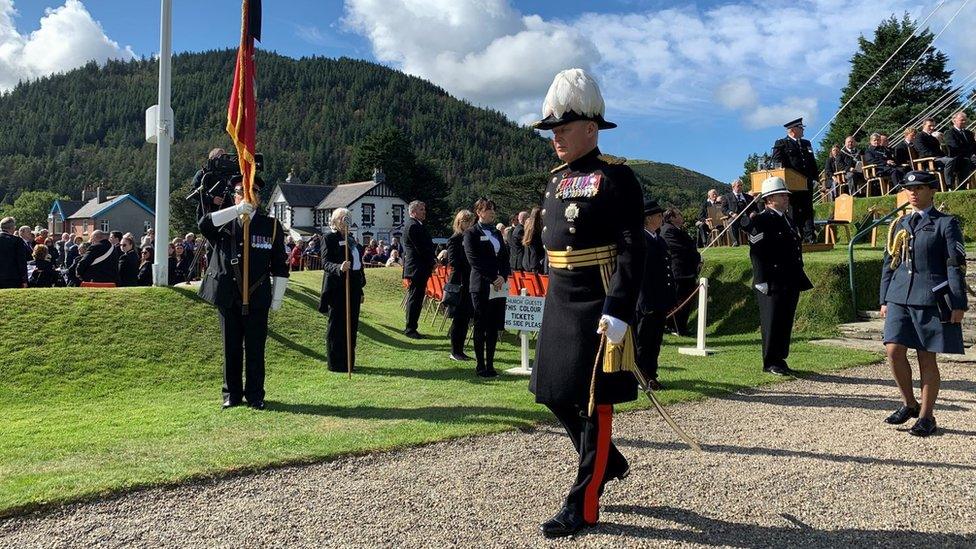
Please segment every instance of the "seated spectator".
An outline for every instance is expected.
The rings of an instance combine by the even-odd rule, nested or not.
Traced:
[[[295,247],[295,242],[292,236],[288,235],[285,240],[285,250],[286,254],[290,256],[291,252]]]
[[[66,246],[65,258],[62,266],[66,269],[71,267],[79,256],[80,255],[79,248],[83,241],[82,237],[76,236],[69,239],[69,242]]]
[[[174,285],[186,281],[186,273],[183,269],[186,265],[183,256],[183,248],[179,239],[177,238],[170,243],[168,249],[168,281],[169,285]]]
[[[897,165],[888,148],[882,146],[881,134],[877,133],[872,133],[870,137],[870,146],[865,152],[865,165],[875,165],[876,173],[879,177],[889,178],[894,185],[900,184],[900,174],[897,170]]]
[[[825,194],[832,199],[837,197],[838,189],[841,184],[841,175],[837,172],[843,172],[840,162],[840,147],[834,144],[831,149],[825,165],[825,172],[827,176],[826,186],[824,190]]]
[[[35,237],[35,244],[45,244],[49,234],[48,230],[41,227],[37,226],[34,231]]]
[[[373,261],[378,264],[385,264],[389,258],[390,250],[388,246],[384,248],[380,248],[380,251],[374,256]]]
[[[402,260],[399,253],[395,248],[390,251],[390,256],[385,263],[386,267],[398,266],[402,266]]]
[[[83,254],[78,264],[76,271],[79,279],[83,281],[118,284],[118,259],[121,254],[120,250],[113,246],[108,239],[108,233],[96,229],[91,235],[89,247],[87,253]]]
[[[184,252],[185,255],[194,255],[196,251],[196,237],[194,233],[187,233],[184,238],[183,242]]]
[[[362,259],[363,263],[372,263],[376,255],[376,251],[375,248],[367,247],[364,252]]]
[[[698,230],[698,246],[703,247],[707,246],[711,229],[708,223],[710,209],[717,208],[721,209],[721,205],[718,193],[716,189],[710,189],[707,193],[707,197],[700,207],[698,219],[696,223]]]
[[[56,266],[59,262],[59,253],[54,241],[53,237],[47,237],[44,243],[46,247],[48,252],[48,259],[52,264]]]
[[[48,249],[46,245],[42,244],[38,244],[34,247],[32,255],[33,259],[27,264],[28,276],[28,284],[30,288],[41,287],[52,287],[57,283],[58,275],[53,265],[48,259]]]
[[[905,139],[894,148],[894,157],[895,161],[900,167],[905,168],[912,169],[912,160],[919,157],[918,153],[914,148],[913,143],[916,137],[917,131],[913,126],[905,129],[903,135]]]
[[[153,256],[154,252],[151,247],[142,247],[140,254],[140,262],[137,277],[137,286],[152,286],[153,280],[153,270],[152,270],[154,258]]]

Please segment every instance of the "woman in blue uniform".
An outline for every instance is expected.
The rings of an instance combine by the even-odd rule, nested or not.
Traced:
[[[909,432],[917,436],[928,436],[937,430],[933,411],[940,384],[936,353],[962,354],[964,350],[960,323],[968,307],[964,281],[965,251],[959,224],[956,219],[937,210],[932,204],[938,183],[935,177],[927,172],[912,171],[904,179],[901,186],[909,191],[910,203],[915,212],[900,219],[891,227],[893,237],[884,257],[880,290],[881,316],[885,318],[884,339],[888,359],[904,404],[885,420],[891,424],[902,424],[913,418],[919,418]],[[916,350],[920,369],[921,387],[921,403],[915,398],[907,352],[909,348]]]

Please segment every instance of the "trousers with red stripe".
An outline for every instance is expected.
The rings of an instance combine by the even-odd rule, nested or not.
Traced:
[[[627,470],[627,461],[611,441],[613,406],[608,404],[598,405],[592,417],[588,415],[586,409],[575,405],[564,405],[548,404],[548,406],[566,430],[579,456],[578,469],[576,479],[565,500],[566,507],[583,516],[585,522],[593,524],[599,521],[599,499],[602,494],[604,483]]]

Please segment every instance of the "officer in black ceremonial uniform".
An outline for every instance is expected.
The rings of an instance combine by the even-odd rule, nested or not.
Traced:
[[[352,237],[348,235],[349,210],[345,208],[337,208],[331,215],[330,224],[332,232],[324,236],[322,257],[324,274],[318,311],[329,316],[326,339],[328,370],[344,373],[348,368],[346,315],[345,278],[349,277],[350,298],[351,350],[353,370],[355,366],[355,352],[361,306],[364,299],[364,288],[366,284],[366,278],[361,259],[362,251]],[[347,247],[349,260],[345,260]]]
[[[903,405],[885,420],[891,424],[903,424],[911,417],[919,418],[909,433],[918,436],[927,436],[937,431],[933,411],[940,384],[937,353],[963,354],[964,350],[961,322],[968,305],[965,278],[966,252],[959,223],[955,217],[943,213],[934,207],[933,200],[939,182],[933,174],[921,170],[907,173],[901,185],[909,191],[909,200],[914,212],[903,217],[893,224],[889,234],[893,235],[883,261],[880,291],[881,314],[885,319],[883,340],[890,365],[903,399]],[[909,347],[917,352],[921,383],[921,405],[914,395],[911,369],[907,357]]]
[[[88,250],[79,260],[76,272],[79,279],[83,282],[114,283],[119,284],[119,260],[122,252],[109,241],[107,233],[97,230],[92,233],[91,244]]]
[[[800,292],[812,289],[812,284],[803,269],[802,244],[796,225],[787,214],[791,194],[782,178],[772,176],[762,183],[762,198],[767,206],[761,213],[752,215],[747,224],[749,236],[754,288],[759,307],[762,336],[763,370],[778,375],[794,375],[787,363],[795,314]]]
[[[581,69],[570,69],[557,74],[544,102],[543,117],[534,128],[553,131],[554,151],[566,163],[555,169],[548,183],[542,205],[542,238],[549,262],[550,281],[530,386],[537,402],[545,404],[563,425],[579,455],[576,478],[559,513],[540,526],[545,537],[568,536],[598,521],[600,496],[607,481],[625,477],[630,469],[627,461],[610,440],[613,405],[637,399],[637,384],[632,374],[614,367],[613,357],[633,353],[633,325],[644,260],[642,190],[632,171],[619,159],[602,155],[597,147],[598,130],[616,127],[603,119],[604,103],[595,81]],[[612,353],[598,356],[601,340],[596,330],[602,329]],[[592,415],[589,409],[591,398],[595,405]]]
[[[28,287],[27,260],[23,252],[23,240],[14,234],[16,227],[16,220],[11,217],[5,217],[0,223],[0,289],[23,288]]]
[[[807,180],[807,190],[795,192],[790,200],[793,211],[793,219],[800,229],[804,241],[810,243],[814,242],[814,215],[812,197],[812,190],[819,175],[819,171],[810,141],[803,139],[804,127],[801,118],[785,124],[788,136],[776,141],[772,150],[772,158],[786,168],[791,169],[805,176]]]
[[[643,275],[637,307],[636,354],[637,365],[643,372],[652,390],[660,390],[664,388],[658,380],[658,359],[665,330],[668,312],[676,305],[676,285],[671,269],[672,260],[667,243],[659,231],[663,223],[663,210],[655,200],[647,200],[644,206],[644,237],[646,250]]]
[[[265,346],[267,336],[269,310],[277,310],[281,306],[289,275],[284,244],[284,232],[279,222],[274,218],[256,213],[253,205],[243,200],[243,189],[240,184],[234,186],[234,205],[205,215],[199,220],[199,230],[213,248],[211,259],[201,284],[199,295],[217,308],[223,339],[224,362],[223,373],[223,404],[225,408],[238,406],[245,398],[249,407],[264,410]],[[245,230],[242,219],[245,214],[251,217],[245,242]],[[244,246],[248,246],[248,270],[244,271]],[[246,371],[246,382],[242,383],[242,370]],[[249,297],[245,306],[244,295]]]

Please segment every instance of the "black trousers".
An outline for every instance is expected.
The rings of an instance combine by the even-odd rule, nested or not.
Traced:
[[[217,307],[223,339],[224,360],[223,375],[223,397],[236,401],[246,398],[249,403],[263,401],[265,394],[264,388],[265,372],[265,347],[268,330],[268,309],[250,309],[248,315],[242,315],[240,302],[228,308]],[[242,381],[243,373],[246,381]]]
[[[474,314],[473,339],[478,373],[494,371],[493,362],[499,333],[504,327],[504,320],[506,300],[502,298],[488,300],[489,291],[471,292],[471,296]]]
[[[457,356],[464,355],[464,346],[467,336],[468,327],[470,323],[473,313],[471,299],[471,295],[467,287],[461,287],[460,302],[453,312],[452,321],[449,330],[449,336],[451,344],[451,353]]]
[[[957,187],[967,178],[972,174],[974,167],[970,157],[950,157],[945,164],[945,174],[947,185],[952,189]]]
[[[658,361],[665,328],[666,311],[651,311],[649,312],[638,312],[636,328],[636,359],[637,365],[648,379],[656,380],[658,376]]]
[[[803,238],[804,242],[814,242],[814,211],[812,197],[812,192],[806,191],[794,191],[790,197],[790,202],[793,212],[792,216],[794,222],[799,229]]]
[[[680,335],[689,335],[688,323],[688,319],[692,310],[693,304],[697,303],[697,299],[692,299],[674,314],[668,321],[667,326],[675,328],[675,331]],[[675,281],[678,304],[684,301],[698,285],[698,280],[693,277],[691,278],[676,278]]]
[[[406,331],[416,331],[426,292],[426,287],[430,274],[425,275],[420,275],[410,278],[410,286],[407,290],[406,304]]]
[[[791,289],[783,291],[772,292],[768,295],[755,290],[757,300],[759,307],[762,336],[762,344],[763,367],[767,369],[773,366],[786,366],[786,360],[789,354],[792,332],[799,295],[797,290]]]
[[[602,494],[606,481],[623,473],[628,467],[628,462],[611,441],[613,406],[609,405],[597,405],[592,417],[588,416],[585,408],[568,404],[562,405],[548,404],[548,406],[565,429],[575,448],[579,457],[576,479],[565,500],[565,506],[574,512],[582,515],[586,522],[592,524],[597,522],[599,517],[599,498]]]
[[[344,291],[334,303],[330,303],[328,324],[326,334],[327,363],[329,371],[346,372],[348,368],[347,359],[345,295]],[[350,298],[350,309],[352,345],[351,351],[353,368],[355,368],[355,351],[356,347],[362,296],[361,292],[352,291]]]

